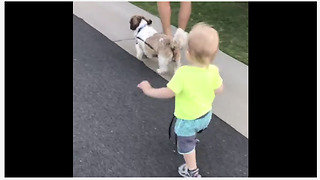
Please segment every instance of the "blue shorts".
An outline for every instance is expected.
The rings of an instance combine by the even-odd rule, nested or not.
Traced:
[[[179,153],[182,154],[187,154],[192,152],[195,148],[196,142],[197,142],[196,138],[196,134],[201,131],[207,128],[211,120],[212,116],[212,111],[208,113],[203,117],[199,119],[193,120],[185,120],[177,118],[177,120],[175,124],[175,132],[177,136],[177,148]]]

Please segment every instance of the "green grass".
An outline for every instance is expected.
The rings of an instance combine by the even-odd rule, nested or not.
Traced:
[[[199,22],[205,22],[211,25],[219,32],[220,40],[220,49],[227,54],[244,63],[248,65],[248,2],[192,2],[192,11],[191,15],[186,31],[190,31],[191,27],[195,24]],[[156,2],[130,2],[133,4],[149,12],[154,15],[159,16]],[[179,2],[171,2],[171,9],[172,13],[171,18],[171,24],[177,27],[178,25],[178,16],[180,4]]]

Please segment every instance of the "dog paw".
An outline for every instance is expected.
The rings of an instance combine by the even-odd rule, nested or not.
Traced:
[[[145,56],[149,59],[152,59],[154,57],[151,55],[147,55]]]
[[[162,74],[167,71],[162,69],[158,69],[156,70],[158,74]]]
[[[140,56],[137,55],[136,58],[141,61],[142,61],[142,55]]]

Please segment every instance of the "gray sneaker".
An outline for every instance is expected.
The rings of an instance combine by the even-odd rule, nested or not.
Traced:
[[[178,173],[183,177],[190,177],[201,178],[201,175],[199,173],[199,169],[197,168],[196,170],[190,171],[187,169],[186,164],[182,164],[178,169]]]

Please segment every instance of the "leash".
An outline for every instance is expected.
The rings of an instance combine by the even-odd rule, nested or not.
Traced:
[[[168,130],[169,134],[169,140],[171,137],[171,132],[173,121],[177,118],[173,115],[172,119],[169,126],[169,132]]]
[[[169,126],[169,141],[171,137],[171,130],[173,122],[176,118],[173,114],[173,116]],[[176,144],[175,148],[177,148],[177,136],[175,133],[175,144]],[[177,152],[177,149],[176,150]]]
[[[173,62],[177,62],[176,61],[175,57],[176,59],[176,55],[175,51],[176,47],[172,47],[174,48],[170,48],[172,52],[173,55],[172,60]]]
[[[141,30],[148,25],[146,24],[144,25],[138,29],[137,34],[138,35]]]
[[[148,25],[146,24],[144,25],[138,29],[137,33],[136,38],[142,41],[153,50],[155,49],[148,43],[139,37],[138,36],[139,32],[145,27]],[[138,44],[137,40],[136,43],[137,44]]]
[[[142,41],[153,50],[155,49],[148,43],[144,41],[144,40],[137,36],[136,38]],[[135,43],[138,44],[138,42]]]
[[[171,133],[172,125],[174,120],[177,119],[173,114],[173,116],[170,123],[168,132],[169,134],[169,140],[171,137]],[[194,120],[197,120],[203,118],[209,114],[210,112],[210,111],[200,117]],[[201,130],[196,133],[201,133],[202,131],[206,129],[207,128],[205,128]],[[176,141],[177,140],[177,136],[175,136]]]

